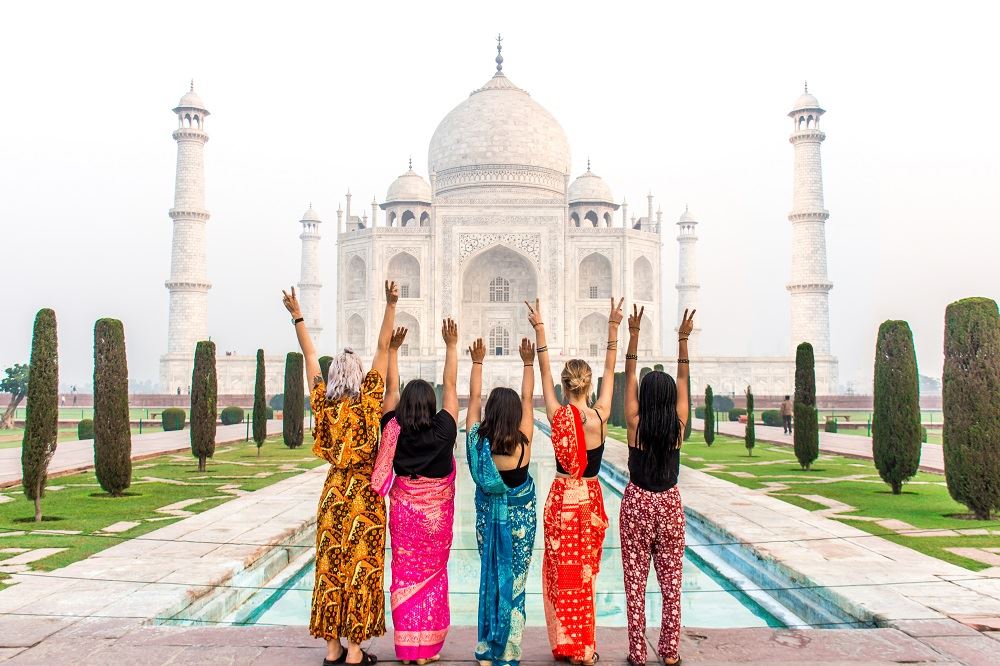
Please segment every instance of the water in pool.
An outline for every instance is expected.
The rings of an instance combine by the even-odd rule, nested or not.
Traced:
[[[688,549],[683,568],[682,615],[685,626],[710,627],[743,627],[784,626],[781,622],[704,562]],[[476,626],[477,620],[479,573],[480,566],[475,531],[474,485],[464,461],[464,451],[461,444],[455,453],[459,454],[457,481],[455,535],[449,565],[450,596],[452,624],[456,626]],[[261,591],[234,615],[237,621],[261,624],[308,625],[315,566],[310,564],[294,575],[281,590]],[[624,627],[626,623],[618,518],[621,496],[605,482],[604,487],[605,504],[610,523],[605,539],[602,565],[597,584],[597,622],[599,626]],[[555,466],[544,446],[538,446],[530,469],[537,486],[539,522],[527,593],[527,625],[544,626],[540,573],[543,547],[541,512],[547,492],[555,473]],[[659,626],[662,601],[655,575],[651,570],[646,603],[647,621],[650,626]],[[391,553],[387,547],[386,560],[386,588],[390,581]],[[392,624],[387,593],[386,598],[386,622]]]

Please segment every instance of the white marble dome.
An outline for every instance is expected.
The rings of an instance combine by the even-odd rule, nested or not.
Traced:
[[[697,223],[696,218],[692,215],[686,206],[684,213],[680,217],[678,221],[679,224],[688,223]]]
[[[587,172],[575,179],[570,185],[568,191],[569,203],[586,202],[593,202],[614,203],[612,191],[602,178],[592,172],[588,166]]]
[[[816,109],[820,108],[819,103],[816,97],[807,91],[798,97],[793,107],[794,110]]]
[[[205,107],[200,97],[192,88],[192,89],[181,98],[178,104],[178,108],[191,108],[206,111]]]
[[[436,129],[429,144],[428,159],[429,171],[438,178],[438,193],[452,188],[469,187],[480,183],[492,186],[535,187],[561,193],[565,191],[565,179],[570,163],[570,151],[567,136],[557,120],[525,91],[517,87],[501,71],[445,116]]]
[[[409,202],[413,201],[431,203],[431,186],[425,179],[411,169],[399,176],[389,187],[386,196],[386,202]]]
[[[301,219],[302,222],[321,222],[321,220],[311,205],[308,209],[303,215]]]

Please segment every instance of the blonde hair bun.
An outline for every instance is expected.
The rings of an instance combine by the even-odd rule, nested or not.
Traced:
[[[581,359],[572,359],[566,363],[561,374],[561,381],[564,387],[569,394],[576,396],[589,393],[592,383],[592,371],[588,363]]]

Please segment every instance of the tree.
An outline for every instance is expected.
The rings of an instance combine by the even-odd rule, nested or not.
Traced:
[[[872,435],[873,460],[883,481],[890,485],[894,495],[901,494],[902,483],[918,473],[921,452],[921,421],[917,365],[911,329],[906,321],[888,320],[881,324],[878,332],[874,366],[874,421]]]
[[[8,393],[11,397],[2,419],[0,419],[0,430],[6,430],[14,427],[16,410],[27,394],[28,389],[29,365],[25,364],[15,364],[5,370],[5,376],[0,381],[0,392]]]
[[[968,298],[949,304],[945,315],[943,389],[943,447],[946,483],[951,496],[968,507],[979,520],[989,520],[993,511],[1000,511],[1000,315],[995,301],[985,298]]]
[[[217,404],[216,348],[213,341],[199,341],[196,346],[194,366],[192,377],[190,420],[190,438],[192,453],[198,460],[198,472],[206,471],[206,460],[214,455],[216,434]]]
[[[639,378],[640,385],[644,377],[648,374],[653,371],[652,368],[651,368],[647,366],[640,369]]]
[[[689,373],[686,381],[688,396],[688,416],[687,421],[685,424],[683,440],[686,441],[690,439],[692,431],[692,421],[694,416],[693,397],[691,393],[691,386],[690,375]]]
[[[58,429],[58,354],[56,318],[53,310],[47,308],[38,311],[34,322],[29,373],[31,380],[27,388],[25,427],[22,445],[22,486],[26,498],[34,502],[36,523],[42,520],[41,500],[44,496],[48,466],[56,450]]]
[[[663,372],[664,370],[664,365],[662,364],[654,364],[653,368],[654,370]]]
[[[554,390],[556,399],[558,403],[563,404],[563,400],[562,389],[561,383],[554,385]]]
[[[289,448],[296,448],[302,445],[304,435],[303,430],[304,408],[304,383],[303,354],[296,352],[289,352],[286,357],[284,395],[283,437],[285,445]]]
[[[754,397],[750,386],[748,386],[746,392],[746,403],[747,419],[744,437],[745,445],[749,456],[752,456],[752,451],[755,446],[755,426],[754,403]]]
[[[128,374],[125,342],[122,322],[116,319],[102,318],[95,323],[94,332],[94,452],[95,474],[101,487],[113,497],[120,497],[130,485],[132,472],[131,457],[131,431],[128,400]]]
[[[329,370],[331,363],[332,365],[333,357],[332,356],[322,356],[318,359],[320,366],[322,378],[324,382],[328,382]]]
[[[623,416],[624,412],[624,373],[614,373],[614,382],[612,396],[612,402],[608,422],[615,426],[624,427],[624,422]]]
[[[819,446],[819,436],[815,392],[815,365],[813,347],[809,342],[803,342],[798,345],[796,352],[795,391],[793,410],[795,427],[794,432],[794,451],[802,469],[809,470],[813,462],[818,458]]]
[[[256,360],[256,377],[252,418],[253,424],[253,438],[257,448],[257,454],[260,455],[260,450],[266,438],[267,412],[265,389],[265,362],[263,349],[258,349]]]
[[[704,431],[704,437],[706,444],[710,446],[714,443],[715,429],[714,397],[712,387],[706,385],[705,396]]]

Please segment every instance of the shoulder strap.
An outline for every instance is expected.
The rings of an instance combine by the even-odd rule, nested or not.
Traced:
[[[525,445],[522,441],[521,445],[521,449],[520,454],[518,461],[516,465],[516,468],[520,468],[523,460],[525,449]]]

